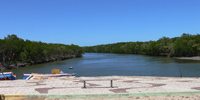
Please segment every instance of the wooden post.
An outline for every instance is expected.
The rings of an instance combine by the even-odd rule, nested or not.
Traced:
[[[86,81],[84,81],[84,88],[86,88]]]
[[[111,80],[111,88],[113,88],[113,80]]]

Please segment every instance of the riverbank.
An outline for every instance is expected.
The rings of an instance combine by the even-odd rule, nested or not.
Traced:
[[[200,56],[194,56],[192,57],[172,57],[174,58],[182,60],[193,60],[200,61]]]
[[[135,98],[142,98],[148,96],[148,97],[157,96],[179,96],[181,95],[185,97],[193,95],[200,95],[200,88],[199,84],[200,82],[199,78],[188,78],[166,77],[154,77],[134,76],[108,76],[104,77],[78,77],[72,78],[69,77],[53,79],[26,80],[4,81],[0,81],[0,87],[1,94],[19,94],[27,96],[27,98],[35,98],[39,97],[52,98],[78,99],[95,98],[130,98],[128,97]],[[83,80],[94,80],[92,81],[86,81],[86,88],[83,88],[84,84]],[[110,80],[113,79],[113,88],[111,87],[110,86]],[[106,81],[100,81],[102,80],[108,80]]]
[[[4,65],[3,69],[5,70],[8,69],[14,69],[27,66],[39,64],[52,62],[64,60],[69,59],[80,57],[82,57],[82,53],[81,55],[68,55],[57,57],[52,58],[48,58],[41,60],[26,62],[18,62],[14,64],[8,64]],[[0,70],[1,72],[1,68]]]

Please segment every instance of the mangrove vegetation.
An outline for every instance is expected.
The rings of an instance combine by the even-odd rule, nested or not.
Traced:
[[[124,42],[111,44],[101,45],[94,46],[84,47],[84,51],[87,52],[106,53],[111,53],[130,54],[139,54],[146,55],[159,56],[178,57],[186,57],[195,56],[199,56],[200,52],[200,36],[199,34],[195,35],[192,35],[184,33],[180,36],[182,37],[167,38],[169,37],[163,37],[156,41],[140,42]]]
[[[15,35],[9,35],[3,39],[0,39],[0,67],[6,69],[22,67],[28,65],[36,64],[41,63],[54,61],[59,60],[67,59],[71,58],[78,57],[82,56],[83,51],[82,48],[76,45],[70,44],[72,45],[56,44],[39,42],[27,40],[24,40],[20,38]]]

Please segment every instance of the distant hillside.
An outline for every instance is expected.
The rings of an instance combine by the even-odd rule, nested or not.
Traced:
[[[104,45],[100,45],[87,47],[83,47],[84,51],[87,52],[108,53],[112,53],[131,54],[139,54],[146,55],[159,56],[178,57],[184,57],[195,56],[199,56],[200,52],[200,36],[199,34],[195,35],[191,35],[189,34],[183,33],[181,37],[177,37],[173,38],[163,37],[156,41],[142,42],[125,42],[110,44]]]
[[[78,57],[82,56],[83,50],[82,52],[82,48],[76,45],[69,45],[59,44],[45,43],[32,41],[28,40],[24,40],[20,38],[19,38],[15,35],[9,35],[3,39],[0,39],[0,67],[6,69],[22,67],[28,65],[36,64],[41,63],[54,61],[59,60],[67,59],[71,58]]]

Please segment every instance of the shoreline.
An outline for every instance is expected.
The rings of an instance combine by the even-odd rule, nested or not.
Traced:
[[[155,56],[155,55],[145,55],[145,54],[127,54],[127,55],[142,55],[142,56],[150,56],[150,57],[168,57],[168,58],[180,59],[180,60],[193,60],[193,61],[200,61],[200,56],[192,56],[192,57],[168,57],[168,56]],[[105,54],[123,54],[123,53],[106,53],[106,52],[98,52],[98,53],[105,53]],[[96,52],[86,52],[86,53],[96,53]],[[125,53],[124,54],[125,54]]]
[[[171,57],[173,58],[183,60],[187,60],[200,61],[200,56],[194,56],[192,57]]]
[[[49,63],[52,62],[65,60],[75,58],[82,57],[82,55],[65,55],[67,56],[63,56],[58,58],[53,58],[36,61],[24,62],[19,62],[15,64],[11,64],[7,65],[4,67],[3,66],[3,70],[7,70],[16,69],[22,67],[24,67],[34,65],[45,63]],[[0,70],[1,72],[1,68]]]

